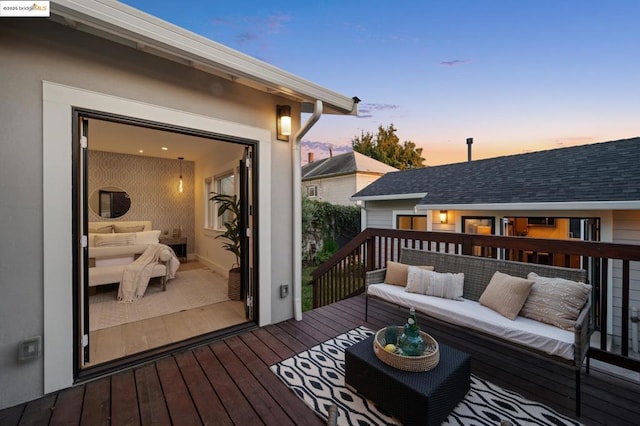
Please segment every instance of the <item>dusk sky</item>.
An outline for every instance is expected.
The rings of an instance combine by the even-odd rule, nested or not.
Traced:
[[[303,140],[331,143],[336,146],[350,146],[355,136],[393,123],[401,142],[409,140],[422,147],[428,165],[467,161],[466,137],[474,137],[473,154],[477,159],[640,136],[640,0],[530,0],[328,1],[201,1],[125,0],[127,4],[340,93],[361,98],[359,118],[324,115]]]

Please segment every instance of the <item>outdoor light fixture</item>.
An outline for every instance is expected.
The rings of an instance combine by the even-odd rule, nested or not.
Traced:
[[[180,166],[180,172],[178,189],[181,194],[183,191],[183,187],[182,168],[182,161],[185,159],[182,157],[178,157],[179,162]]]
[[[291,107],[287,105],[277,105],[276,114],[276,123],[277,139],[283,141],[289,141],[289,137],[291,134]]]
[[[440,223],[442,224],[444,224],[448,223],[448,211],[446,210],[440,210]]]

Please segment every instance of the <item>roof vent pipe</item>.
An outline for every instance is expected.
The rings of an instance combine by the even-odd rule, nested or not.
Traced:
[[[472,150],[473,138],[468,138],[467,137],[466,142],[468,149],[468,162],[471,162],[472,160]]]

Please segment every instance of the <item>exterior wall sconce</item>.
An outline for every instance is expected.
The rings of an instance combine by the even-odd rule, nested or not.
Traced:
[[[287,105],[276,105],[276,127],[277,139],[283,141],[289,141],[289,137],[291,134],[291,107]]]
[[[440,210],[439,216],[440,218],[440,223],[443,224],[447,224],[448,222],[448,211],[446,210]]]
[[[178,157],[179,162],[180,166],[180,172],[178,189],[181,194],[183,191],[183,187],[182,168],[182,162],[184,159],[184,157]]]

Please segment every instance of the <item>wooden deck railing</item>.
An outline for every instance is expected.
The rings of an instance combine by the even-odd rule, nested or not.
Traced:
[[[458,254],[490,256],[533,263],[551,263],[559,266],[580,267],[588,270],[589,282],[593,287],[592,303],[593,307],[592,318],[595,330],[601,331],[599,345],[591,347],[589,353],[591,358],[640,372],[640,360],[629,355],[630,293],[630,284],[634,276],[636,285],[640,287],[640,245],[634,245],[573,240],[538,239],[521,237],[509,237],[436,232],[407,231],[369,228],[359,234],[326,262],[319,266],[312,275],[314,308],[330,304],[363,292],[365,271],[383,268],[387,260],[398,261],[401,247],[407,247]],[[614,338],[619,341],[619,349],[609,350],[607,341],[611,318],[616,326]],[[612,294],[615,282],[616,295]]]

